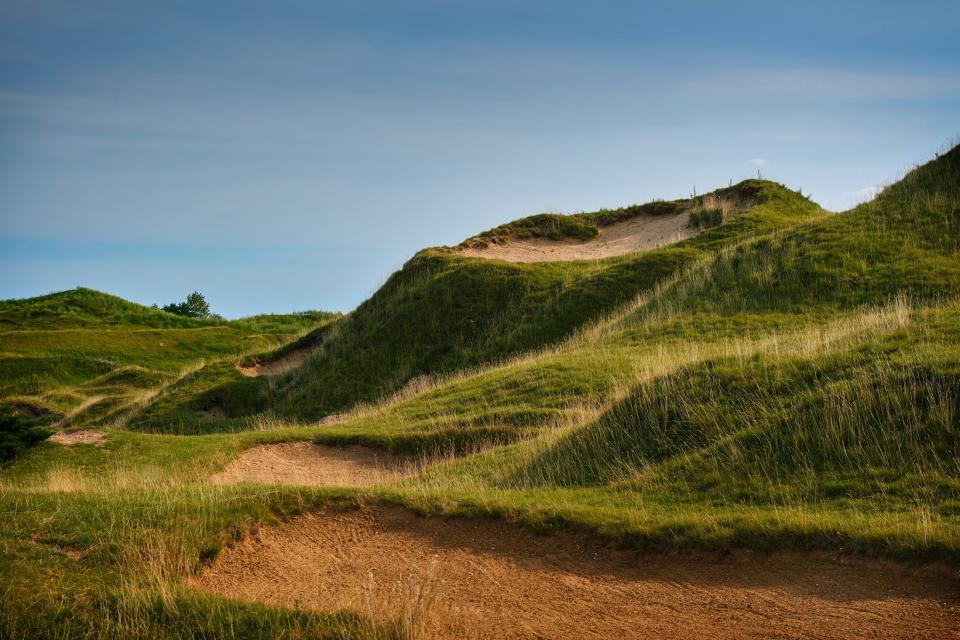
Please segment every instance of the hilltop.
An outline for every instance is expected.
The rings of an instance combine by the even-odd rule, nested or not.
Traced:
[[[119,297],[87,288],[79,287],[74,289],[31,298],[0,301],[0,330],[52,329],[93,327],[190,328],[209,326],[214,323],[176,315],[125,300]]]

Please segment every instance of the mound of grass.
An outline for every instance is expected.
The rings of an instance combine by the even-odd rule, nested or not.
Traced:
[[[708,228],[720,225],[724,219],[724,213],[722,208],[699,208],[690,212],[689,217],[689,222],[691,226],[699,228]]]
[[[91,327],[128,327],[135,326],[159,328],[191,328],[211,325],[216,322],[191,319],[127,301],[121,298],[86,288],[70,290],[32,298],[0,301],[0,327],[5,330],[50,329]]]
[[[956,411],[960,404],[960,376],[918,363],[893,367],[887,358],[877,358],[874,349],[860,348],[851,353],[814,359],[761,357],[746,363],[729,359],[703,363],[638,387],[595,422],[569,434],[518,472],[516,477],[561,486],[608,484],[657,475],[704,491],[726,489],[743,501],[743,486],[855,497],[877,493],[885,481],[896,482],[901,493],[908,489],[908,479],[926,478],[924,485],[913,490],[942,486],[957,491],[959,433],[956,428]],[[841,492],[837,483],[844,477],[852,484]]]
[[[172,313],[128,301],[122,298],[87,288],[79,287],[75,289],[31,298],[7,300],[0,300],[0,331],[23,330],[44,330],[74,328],[197,328],[215,326],[232,326],[247,332],[278,333],[294,333],[331,320],[339,314],[320,311],[309,311],[286,314],[266,314],[229,321],[219,318],[198,319]]]
[[[552,240],[572,239],[581,240],[588,240],[598,236],[598,230],[596,226],[579,217],[560,214],[543,213],[520,219],[485,232],[464,242],[462,246],[483,247],[491,243],[501,243],[511,239],[546,238]]]
[[[319,418],[331,412],[392,393],[412,379],[484,364],[561,340],[586,322],[623,304],[639,292],[696,260],[697,250],[679,247],[648,254],[635,260],[570,265],[557,263],[517,264],[473,260],[428,252],[416,257],[388,281],[381,290],[329,334],[313,358],[276,387],[271,405],[284,415],[305,419]]]
[[[713,249],[825,214],[818,206],[779,185],[763,181],[748,181],[716,193],[743,203],[746,208],[734,220],[686,242],[646,252],[598,261],[523,264],[467,258],[439,250],[424,250],[396,272],[374,296],[324,334],[313,357],[303,367],[280,381],[261,381],[263,406],[290,418],[313,420],[363,402],[371,402],[399,390],[410,380],[490,363],[516,354],[554,344],[704,259]],[[608,224],[642,214],[667,214],[688,207],[687,200],[671,203],[657,202],[624,209],[565,217],[579,224]],[[248,386],[246,382],[234,381],[215,391],[222,396],[236,395],[232,385]],[[526,228],[527,222],[512,223],[511,229]]]

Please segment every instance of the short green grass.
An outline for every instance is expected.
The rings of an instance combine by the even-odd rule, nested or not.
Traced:
[[[23,390],[67,407],[116,387],[147,392],[121,419],[109,412],[81,417],[82,425],[110,425],[105,446],[40,444],[0,471],[0,636],[15,638],[392,637],[401,629],[371,627],[360,612],[308,612],[239,603],[196,593],[183,581],[239,536],[323,504],[348,508],[370,499],[398,502],[424,512],[505,518],[543,529],[574,526],[636,548],[814,548],[960,563],[960,283],[957,265],[960,211],[959,147],[913,172],[868,205],[831,215],[795,192],[759,180],[736,186],[755,195],[749,205],[683,244],[599,262],[523,265],[473,260],[430,249],[418,255],[357,311],[330,324],[273,332],[228,325],[108,328],[60,326],[55,316],[0,336],[0,349],[53,372]],[[205,479],[246,446],[299,439],[330,443],[352,442],[424,454],[423,473],[372,490],[210,485]],[[240,356],[264,361],[305,345],[318,351],[293,374],[270,379],[242,379],[232,366]],[[215,400],[229,418],[208,420],[196,412]],[[32,379],[27,365],[9,383],[12,390]],[[333,424],[312,422],[335,409],[345,414]]]

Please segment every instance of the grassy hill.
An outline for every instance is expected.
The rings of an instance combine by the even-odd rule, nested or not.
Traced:
[[[598,261],[519,264],[465,257],[445,248],[423,250],[356,311],[338,321],[269,334],[241,324],[187,327],[57,328],[55,316],[0,336],[3,358],[57,363],[51,378],[26,371],[2,378],[35,400],[118,384],[157,391],[119,424],[108,411],[88,418],[84,424],[115,424],[102,447],[39,445],[1,472],[0,509],[13,515],[0,528],[0,636],[46,638],[55,627],[61,637],[372,637],[367,622],[353,615],[251,605],[200,594],[183,581],[226,545],[262,525],[321,506],[374,500],[401,503],[423,512],[502,518],[541,528],[573,527],[633,548],[814,549],[960,564],[960,146],[917,168],[871,202],[835,215],[780,185],[754,180],[731,188],[751,193],[750,206],[682,243]],[[433,454],[417,476],[362,490],[250,484],[211,486],[207,478],[252,445],[306,439]],[[467,242],[497,243],[520,237],[580,238],[639,211],[631,208],[564,219],[537,217],[505,225]],[[276,377],[242,378],[232,365],[242,353],[266,362],[302,347],[317,349],[303,365]],[[702,202],[680,201],[646,207],[700,211]],[[212,399],[222,404],[227,420],[198,414]],[[331,411],[345,411],[335,423],[314,423]],[[84,554],[79,562],[63,555],[63,550]]]
[[[663,215],[685,210],[712,198],[729,198],[748,203],[743,212],[727,224],[711,228],[693,239],[652,251],[594,261],[519,263],[463,257],[443,248],[422,250],[396,273],[372,297],[316,340],[317,348],[305,366],[280,379],[251,381],[225,371],[205,372],[213,386],[203,399],[171,401],[167,412],[140,422],[144,428],[157,429],[194,423],[193,430],[228,428],[237,424],[208,425],[190,409],[215,403],[232,418],[267,410],[291,419],[315,420],[360,403],[377,401],[410,383],[422,385],[425,378],[490,363],[556,343],[709,256],[719,248],[829,214],[799,194],[769,181],[751,180],[694,199],[656,203],[568,216],[537,216],[510,223],[469,240],[467,244],[502,241],[506,236],[592,237],[598,228],[641,215]]]
[[[115,327],[190,328],[209,326],[215,322],[195,319],[176,315],[128,301],[116,296],[85,288],[69,290],[31,298],[0,301],[0,331],[34,329],[95,328]]]
[[[234,360],[247,353],[271,349],[334,319],[336,315],[322,312],[256,316],[234,321],[187,318],[137,304],[107,294],[82,288],[29,299],[0,301],[0,409],[49,422],[66,420],[73,424],[121,415],[153,397],[158,391],[207,361]]]
[[[960,187],[959,153],[956,147],[942,157],[908,174],[904,179],[888,187],[872,201],[843,214],[813,220],[788,232],[752,239],[729,251],[723,251],[697,275],[678,283],[674,292],[662,298],[662,303],[691,311],[709,311],[723,314],[778,311],[807,314],[812,308],[836,310],[879,302],[901,293],[917,300],[933,301],[956,294],[960,265],[956,258],[960,247],[960,220],[956,209]]]

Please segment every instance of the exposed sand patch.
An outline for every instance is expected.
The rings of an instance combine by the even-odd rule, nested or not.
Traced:
[[[599,234],[596,238],[585,241],[571,239],[555,241],[544,238],[510,239],[504,244],[491,243],[484,248],[457,247],[454,252],[464,256],[502,260],[521,263],[553,261],[593,260],[652,249],[684,240],[697,234],[699,229],[688,226],[689,212],[683,212],[675,215],[639,215],[629,220],[599,228]]]
[[[595,539],[568,533],[544,536],[499,522],[419,517],[399,507],[376,507],[353,512],[312,514],[260,533],[223,553],[213,565],[191,581],[195,587],[225,596],[280,605],[332,610],[347,608],[389,620],[406,608],[426,630],[419,638],[656,638],[660,639],[839,638],[951,638],[960,633],[960,581],[954,572],[936,568],[919,569],[892,562],[857,559],[832,560],[825,555],[785,552],[768,555],[750,553],[641,555],[599,547]]]
[[[245,451],[227,465],[225,469],[210,478],[216,484],[229,484],[241,482],[315,486],[370,486],[415,473],[416,468],[412,461],[383,452],[359,446],[335,447],[320,445],[308,442],[296,442],[255,446]]]
[[[279,375],[285,373],[302,365],[305,361],[314,347],[306,347],[306,348],[294,350],[277,359],[261,364],[257,364],[250,366],[241,366],[238,362],[236,369],[243,375],[248,377],[269,376]]]
[[[106,438],[105,433],[95,430],[80,430],[76,431],[61,431],[52,435],[48,440],[50,442],[67,446],[71,446],[79,444],[90,444],[100,446],[105,442]]]

